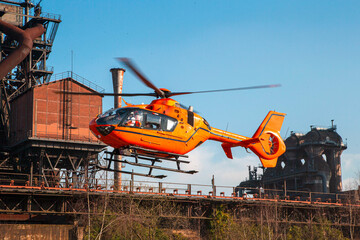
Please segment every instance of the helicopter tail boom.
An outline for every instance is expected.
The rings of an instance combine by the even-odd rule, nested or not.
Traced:
[[[231,148],[239,146],[243,147],[248,148],[254,152],[260,159],[264,167],[275,167],[277,163],[277,158],[285,152],[286,148],[284,143],[280,135],[280,131],[285,115],[285,114],[276,112],[274,111],[270,111],[252,137],[248,138],[240,135],[213,128],[211,132],[211,136],[210,139],[222,142],[222,147],[227,157],[233,159],[232,155]]]

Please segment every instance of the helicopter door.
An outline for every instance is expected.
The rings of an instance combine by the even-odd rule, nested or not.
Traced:
[[[144,125],[143,130],[156,130],[147,133],[146,135],[141,136],[141,141],[145,144],[155,145],[159,146],[158,149],[167,152],[178,152],[178,146],[177,142],[174,142],[174,137],[173,132],[179,122],[175,119],[165,115],[157,113],[144,111]]]

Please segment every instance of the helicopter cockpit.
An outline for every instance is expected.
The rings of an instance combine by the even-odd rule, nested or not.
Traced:
[[[129,127],[146,129],[172,132],[175,128],[178,122],[176,119],[165,115],[150,111],[139,108],[121,108],[117,109],[111,109],[103,114],[99,115],[98,119],[95,121],[99,125],[116,125],[122,127]]]
[[[113,108],[98,116],[98,118],[95,122],[99,125],[118,125],[124,117],[125,116],[127,111],[124,109],[115,109]]]

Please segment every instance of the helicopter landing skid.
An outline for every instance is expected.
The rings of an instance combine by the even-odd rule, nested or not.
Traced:
[[[125,148],[119,149],[115,149],[111,152],[104,152],[110,154],[110,158],[103,158],[109,161],[108,166],[106,169],[110,171],[114,171],[123,173],[155,178],[163,178],[167,175],[152,175],[152,170],[155,169],[182,173],[189,174],[193,174],[199,172],[194,170],[183,170],[179,167],[181,163],[187,164],[191,162],[184,160],[178,158],[186,158],[189,156],[165,152],[164,152],[142,148],[140,147],[130,146]],[[116,170],[110,169],[111,161],[118,162],[140,167],[148,168],[149,170],[148,174],[129,172],[120,170]],[[164,161],[169,161],[176,162],[176,168],[171,168],[156,166],[155,163],[160,163]],[[132,158],[136,161],[122,160],[118,160],[113,157],[118,155]],[[151,161],[151,164],[139,163],[139,160]]]
[[[153,178],[157,178],[161,179],[167,177],[167,175],[155,175],[139,173],[126,171],[120,170],[111,169],[107,167],[98,165],[96,165],[97,168],[101,170],[116,172],[122,173],[125,174],[129,174],[137,176],[149,177]]]

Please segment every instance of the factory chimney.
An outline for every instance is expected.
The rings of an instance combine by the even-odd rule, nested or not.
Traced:
[[[109,70],[112,74],[113,86],[114,92],[115,94],[120,93],[122,93],[123,82],[123,78],[125,70],[126,69],[120,68],[113,68]],[[116,190],[120,190],[121,188],[121,173],[117,171],[121,171],[121,164],[119,161],[121,160],[121,156],[114,156],[115,159],[114,164],[114,171],[115,169],[114,176],[114,189]],[[114,108],[120,108],[121,106],[121,96],[114,96]]]

